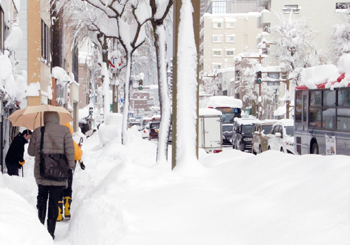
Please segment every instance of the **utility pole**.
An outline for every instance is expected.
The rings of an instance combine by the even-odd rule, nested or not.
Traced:
[[[262,77],[260,77],[260,82],[258,77],[258,79],[259,89],[258,106],[258,118],[260,121],[261,117],[261,101],[262,85],[261,87],[262,81]],[[260,53],[259,56],[260,57],[247,57],[245,58],[252,59],[258,59],[260,65],[261,63],[262,65],[262,59],[266,58],[264,57],[262,57]],[[262,72],[260,70],[260,76],[262,76]]]
[[[288,72],[284,72],[282,73],[282,77],[283,81],[282,82],[286,84],[286,96],[285,94],[286,100],[286,119],[289,119],[290,101],[290,98],[287,98],[287,90],[289,94],[289,89],[290,83],[289,76]]]

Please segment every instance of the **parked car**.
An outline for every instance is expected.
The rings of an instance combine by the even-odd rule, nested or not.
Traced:
[[[295,154],[294,145],[294,120],[290,119],[284,119],[277,121],[273,126],[269,135],[268,144],[268,149],[275,150],[287,153]]]
[[[223,145],[232,145],[231,141],[232,137],[233,124],[223,124],[222,127],[223,141]]]
[[[140,132],[141,132],[142,136],[143,139],[148,138],[149,138],[149,124],[148,124],[144,127],[143,128]]]
[[[149,140],[156,139],[158,139],[158,135],[160,124],[159,120],[158,122],[150,122],[149,127]]]
[[[254,125],[258,120],[254,119],[236,118],[233,126],[232,141],[233,149],[238,149],[242,151],[246,151],[251,152],[252,148],[252,141]]]
[[[141,130],[141,123],[139,122],[130,122],[128,125],[129,129],[130,128],[134,126],[136,126],[139,131]]]
[[[260,121],[256,123],[253,131],[252,151],[254,155],[255,154],[260,153],[268,150],[268,135],[270,132],[274,123],[277,121],[275,120],[263,120],[265,121]]]

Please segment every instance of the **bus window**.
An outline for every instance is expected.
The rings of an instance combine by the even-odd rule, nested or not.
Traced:
[[[338,93],[338,106],[350,106],[350,90],[339,90]]]
[[[337,129],[339,130],[350,131],[350,110],[348,109],[338,109],[337,114]]]
[[[307,120],[307,114],[308,104],[307,95],[303,95],[303,121],[306,122]]]
[[[323,128],[330,129],[334,129],[335,127],[335,109],[333,108],[329,108],[327,109],[323,109],[322,112],[323,116],[323,120],[322,122]]]
[[[299,121],[299,123],[302,119],[302,91],[296,91],[296,99],[295,116],[295,121]]]
[[[309,126],[312,127],[321,127],[321,109],[319,108],[310,108],[309,117]]]
[[[323,106],[330,106],[334,107],[336,104],[336,91],[328,90],[327,91],[323,91]]]
[[[322,92],[320,91],[313,91],[311,92],[310,93],[310,106],[321,106],[321,102],[322,102],[321,98]]]

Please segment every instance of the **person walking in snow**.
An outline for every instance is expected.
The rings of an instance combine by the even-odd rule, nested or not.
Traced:
[[[48,231],[54,240],[54,235],[58,213],[58,202],[61,198],[61,194],[64,188],[68,187],[68,180],[64,181],[58,181],[47,179],[41,176],[40,171],[40,153],[41,131],[40,127],[34,130],[28,149],[28,154],[35,157],[34,175],[38,186],[37,206],[39,219],[42,224],[45,223],[47,204],[47,199],[49,204],[48,208],[47,227]],[[71,170],[75,170],[74,155],[74,146],[72,136],[67,126],[59,125],[59,116],[57,112],[44,112],[44,119],[45,131],[42,152],[48,154],[65,154],[67,158],[69,167]]]
[[[19,175],[18,173],[20,168],[25,164],[25,161],[23,157],[24,153],[24,148],[25,144],[29,141],[32,135],[32,131],[27,129],[20,133],[15,137],[10,146],[5,159],[6,164],[9,176],[15,175]]]
[[[60,200],[58,202],[58,215],[57,220],[58,222],[63,220],[63,205],[64,207],[64,217],[69,219],[71,217],[70,210],[71,205],[72,201],[72,191],[73,173],[71,170],[69,173],[68,183],[68,187],[66,188],[62,191]],[[74,146],[74,152],[75,164],[76,166],[76,162],[81,160],[83,152],[78,144],[73,140]],[[73,131],[72,127],[70,123],[66,123],[64,126],[68,127],[72,136]]]

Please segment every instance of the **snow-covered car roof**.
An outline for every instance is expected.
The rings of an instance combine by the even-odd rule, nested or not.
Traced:
[[[222,116],[222,112],[218,110],[214,109],[204,108],[199,108],[199,116]]]
[[[243,125],[241,124],[246,125],[252,125],[259,122],[259,120],[257,119],[252,119],[240,118],[236,120],[238,124]]]
[[[277,124],[285,126],[294,126],[294,120],[292,119],[283,119],[279,120],[273,125]]]

